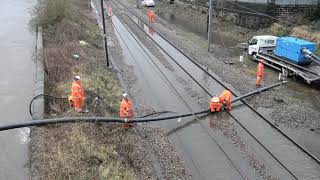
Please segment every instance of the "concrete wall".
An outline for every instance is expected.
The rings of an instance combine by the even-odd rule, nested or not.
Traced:
[[[275,4],[278,5],[300,5],[304,6],[307,5],[319,5],[319,0],[275,0]]]
[[[251,3],[260,4],[265,4],[269,3],[270,0],[237,0],[237,2]],[[233,1],[231,0],[226,0],[229,1]]]
[[[42,29],[43,28],[39,27],[37,32],[36,49],[36,79],[35,96],[42,94],[44,94],[44,77],[43,58],[42,54],[43,44],[42,33]],[[32,105],[33,117],[34,120],[39,119],[43,119],[44,115],[44,97],[42,96],[36,99],[35,99]]]
[[[320,4],[319,0],[237,0],[237,2],[249,3],[260,4],[270,4],[272,3],[276,5],[308,5],[318,5]],[[234,0],[226,0],[229,1],[236,1]]]

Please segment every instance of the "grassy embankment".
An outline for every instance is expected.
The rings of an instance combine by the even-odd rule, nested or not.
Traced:
[[[90,1],[86,0],[38,0],[38,4],[35,10],[34,18],[32,23],[34,27],[43,26],[43,32],[44,46],[43,53],[45,69],[45,92],[56,96],[65,97],[70,93],[70,88],[74,75],[80,75],[86,91],[86,108],[91,111],[86,116],[102,116],[115,115],[118,109],[121,95],[121,90],[115,72],[107,68],[105,62],[102,44],[102,37],[94,19],[90,15],[89,5]],[[31,156],[31,162],[36,161],[38,164],[36,168],[40,179],[135,179],[136,175],[125,160],[117,153],[118,147],[109,139],[114,137],[105,133],[119,130],[117,125],[102,126],[98,124],[88,124],[80,123],[78,124],[53,126],[33,129],[34,131],[41,130],[44,141],[42,145],[43,149],[37,149],[36,152],[30,152]],[[47,117],[55,117],[84,116],[75,113],[73,109],[69,108],[67,102],[56,101],[47,99],[46,107]],[[78,41],[86,41],[84,45]],[[99,95],[99,100],[93,100]]]

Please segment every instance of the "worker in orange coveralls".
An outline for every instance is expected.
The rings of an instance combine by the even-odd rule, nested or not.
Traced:
[[[72,81],[71,94],[71,100],[73,101],[73,105],[75,109],[76,112],[81,113],[83,110],[84,102],[85,98],[85,94],[84,89],[80,81],[80,76],[76,75],[78,76],[75,76],[73,83]]]
[[[155,16],[154,11],[150,11],[150,22],[154,22],[155,18]]]
[[[119,116],[122,118],[125,118],[126,121],[130,121],[130,118],[134,117],[133,116],[132,103],[130,99],[129,99],[127,94],[125,92],[123,95],[123,98],[120,104],[119,112]],[[130,127],[134,125],[131,123],[125,123],[123,127],[124,129],[128,129]]]
[[[111,6],[109,4],[108,11],[108,15],[111,16],[113,15],[113,11]]]
[[[224,90],[220,95],[219,97],[220,101],[225,109],[230,112],[231,110],[231,99],[232,95],[230,91],[228,90]]]
[[[258,66],[257,67],[257,73],[256,86],[259,87],[261,86],[261,84],[264,74],[264,61],[261,59],[259,62]]]
[[[222,107],[222,104],[218,96],[215,96],[211,99],[210,104],[210,112],[214,113],[215,112],[220,112]]]
[[[147,10],[147,14],[148,22],[152,21],[151,20],[151,16],[150,15],[151,11],[149,9]]]
[[[148,9],[147,11],[147,15],[148,21],[149,23],[154,21],[155,17],[155,16],[154,12]]]

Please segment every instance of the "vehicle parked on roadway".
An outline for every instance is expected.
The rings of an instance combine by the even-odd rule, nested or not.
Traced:
[[[154,7],[155,5],[155,4],[154,0],[143,0],[142,3],[143,6],[150,7]]]

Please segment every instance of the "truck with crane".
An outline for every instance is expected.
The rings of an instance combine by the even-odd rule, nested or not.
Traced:
[[[248,54],[256,61],[263,60],[264,64],[276,70],[286,74],[293,77],[299,77],[309,84],[314,83],[320,82],[320,58],[315,54],[317,47],[316,43],[293,37],[280,37],[269,35],[263,35],[259,36],[255,36],[249,41],[248,48]]]

